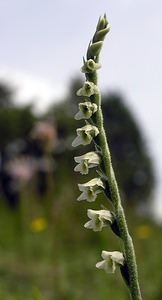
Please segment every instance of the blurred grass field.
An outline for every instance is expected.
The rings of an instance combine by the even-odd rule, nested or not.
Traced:
[[[123,282],[119,270],[114,275],[108,274],[101,270],[96,270],[95,263],[101,260],[100,254],[102,250],[120,250],[120,241],[109,229],[105,228],[102,232],[94,233],[93,231],[84,229],[83,225],[87,220],[86,212],[87,208],[100,208],[101,203],[106,205],[104,197],[100,196],[94,204],[89,204],[83,201],[79,204],[76,200],[78,192],[76,185],[77,178],[67,177],[63,184],[55,187],[55,193],[49,195],[43,200],[37,199],[36,195],[31,192],[30,188],[26,188],[21,195],[19,208],[15,210],[11,210],[2,198],[0,204],[0,300],[65,300],[79,300],[83,299],[103,300],[107,299],[124,300],[129,300],[129,294],[126,286]],[[133,208],[126,209],[126,213],[129,227],[135,246],[139,271],[139,274],[143,298],[149,300],[162,300],[162,251],[161,226],[146,218],[137,216]]]

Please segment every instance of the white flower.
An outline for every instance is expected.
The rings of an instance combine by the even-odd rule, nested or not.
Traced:
[[[83,184],[78,184],[79,189],[82,193],[81,194],[77,199],[79,201],[83,200],[87,200],[89,202],[94,202],[96,198],[98,193],[102,192],[104,188],[104,185],[101,179],[99,178],[95,178]]]
[[[79,128],[75,131],[77,132],[77,136],[73,142],[72,145],[73,147],[77,147],[79,145],[87,145],[91,143],[92,139],[98,135],[99,131],[97,127],[92,125],[88,125],[90,124],[84,126],[81,128]]]
[[[86,73],[90,73],[101,68],[101,64],[97,63],[92,59],[88,59],[90,60],[84,61],[84,64],[81,69],[81,72]]]
[[[104,269],[106,273],[114,273],[116,268],[116,265],[124,265],[124,258],[123,253],[116,251],[110,252],[106,251],[102,251],[102,255],[101,255],[103,259],[102,261],[97,263],[96,266],[96,267],[100,269]]]
[[[75,162],[79,164],[74,168],[74,171],[79,172],[82,174],[88,174],[89,168],[92,168],[98,166],[100,163],[100,158],[98,154],[94,152],[89,152],[81,156],[74,157]]]
[[[96,232],[97,231],[101,231],[103,227],[107,226],[108,225],[113,222],[114,218],[113,215],[110,211],[106,210],[96,210],[88,209],[87,212],[87,214],[90,219],[91,220],[86,223],[85,223],[84,227],[88,229],[91,229]]]
[[[88,102],[80,103],[79,106],[79,111],[75,116],[74,118],[77,120],[84,119],[89,119],[92,115],[93,114],[97,111],[97,105],[95,103],[91,103],[89,100]]]
[[[99,93],[99,89],[97,85],[96,85],[92,82],[86,81],[83,85],[83,87],[78,90],[77,93],[78,96],[82,96],[89,97],[94,94],[98,94]]]

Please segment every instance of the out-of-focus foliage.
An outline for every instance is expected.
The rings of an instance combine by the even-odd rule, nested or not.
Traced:
[[[144,139],[142,131],[130,110],[126,105],[123,98],[118,94],[109,94],[108,96],[104,95],[102,105],[103,111],[105,128],[107,135],[112,156],[112,158],[120,188],[124,195],[124,199],[129,203],[141,203],[148,199],[153,189],[154,183],[154,179],[152,162]]]
[[[13,91],[10,87],[5,84],[0,82],[0,109],[7,108],[12,106],[12,101]]]
[[[6,108],[2,110],[0,110],[0,148],[2,148],[7,145],[7,144],[12,142],[16,139],[25,137],[31,129],[34,123],[35,118],[34,117],[29,106],[24,108]]]
[[[24,138],[28,133],[31,129],[34,123],[35,119],[30,106],[28,106],[21,108],[15,107],[13,104],[13,98],[14,94],[12,90],[6,85],[0,84],[0,150],[1,150],[10,143],[17,139]]]
[[[121,192],[127,204],[146,203],[149,199],[153,190],[154,182],[154,177],[152,163],[141,129],[120,94],[105,94],[102,98],[102,105],[104,117],[104,124],[110,147],[113,163]],[[75,131],[77,127],[81,127],[85,124],[83,120],[78,121],[74,120],[74,116],[78,110],[78,104],[82,99],[76,95],[76,91],[83,85],[81,79],[76,79],[72,81],[67,97],[64,100],[50,108],[46,115],[43,115],[44,119],[51,118],[55,121],[57,132],[57,146],[55,150],[55,160],[58,174],[60,174],[60,180],[67,172],[68,176],[74,176],[73,168],[74,166],[74,156],[83,154],[92,149],[93,145],[91,144],[84,149],[82,146],[74,148],[70,145],[76,135]],[[0,114],[0,151],[16,139],[25,139],[33,126],[37,118],[32,113],[31,107],[17,108],[12,105],[12,91],[7,87],[0,85],[0,101],[1,105]],[[79,174],[74,175],[79,176]]]

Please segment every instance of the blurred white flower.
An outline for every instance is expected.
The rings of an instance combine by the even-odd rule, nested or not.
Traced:
[[[92,103],[89,101],[81,103],[79,105],[79,111],[75,116],[74,118],[77,120],[84,119],[89,119],[92,115],[93,114],[97,111],[97,105],[94,103]]]
[[[105,227],[109,225],[109,224],[113,222],[114,218],[112,213],[108,210],[96,210],[88,209],[87,212],[87,214],[90,219],[91,220],[86,223],[85,223],[84,227],[88,229],[91,229],[96,232],[97,231],[101,231],[103,227]]]
[[[89,97],[94,94],[98,94],[99,93],[99,89],[97,85],[96,85],[92,82],[86,81],[83,85],[83,87],[78,90],[77,93],[78,96],[82,96]]]
[[[99,131],[97,127],[89,124],[84,126],[81,128],[79,128],[75,131],[77,132],[77,136],[73,142],[72,145],[74,147],[76,147],[80,145],[87,145],[91,143],[92,139],[98,135]]]
[[[79,163],[78,164],[74,169],[74,171],[79,172],[82,174],[88,174],[89,168],[92,168],[98,166],[100,163],[100,159],[99,155],[95,152],[92,151],[80,156],[74,157],[75,162]]]
[[[124,258],[123,253],[119,252],[120,251],[115,251],[111,252],[105,251],[103,250],[101,255],[103,259],[102,261],[97,263],[96,266],[96,267],[100,269],[104,269],[106,273],[114,273],[116,269],[116,265],[124,265]]]
[[[104,187],[104,185],[101,179],[99,178],[95,178],[83,184],[78,184],[79,189],[82,193],[81,194],[77,199],[79,201],[83,200],[87,200],[89,202],[94,202],[98,194],[103,191]]]

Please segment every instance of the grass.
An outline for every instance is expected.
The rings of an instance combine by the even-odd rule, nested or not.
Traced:
[[[107,275],[101,270],[96,270],[95,263],[101,259],[100,255],[102,250],[120,250],[120,240],[113,235],[110,230],[104,229],[100,234],[83,228],[83,224],[87,221],[86,210],[91,206],[85,202],[79,203],[76,202],[76,189],[75,184],[68,179],[63,187],[55,194],[50,196],[53,200],[49,211],[44,203],[38,201],[31,213],[31,207],[36,198],[35,194],[30,193],[30,201],[28,201],[25,193],[22,193],[22,203],[21,210],[10,210],[2,200],[0,204],[0,299],[7,300],[79,300],[83,299],[103,300],[107,299],[124,300],[129,300],[129,296],[127,288],[121,278],[119,270],[113,275]],[[151,221],[135,215],[132,211],[128,210],[127,215],[129,227],[134,241],[139,269],[140,281],[143,295],[143,299],[152,300],[162,300],[162,287],[161,283],[162,273],[162,250],[161,227],[155,224]],[[31,221],[40,217],[44,218],[46,226],[34,231],[31,226]],[[101,196],[92,207],[98,207],[102,201]],[[74,181],[78,180],[73,178]]]

